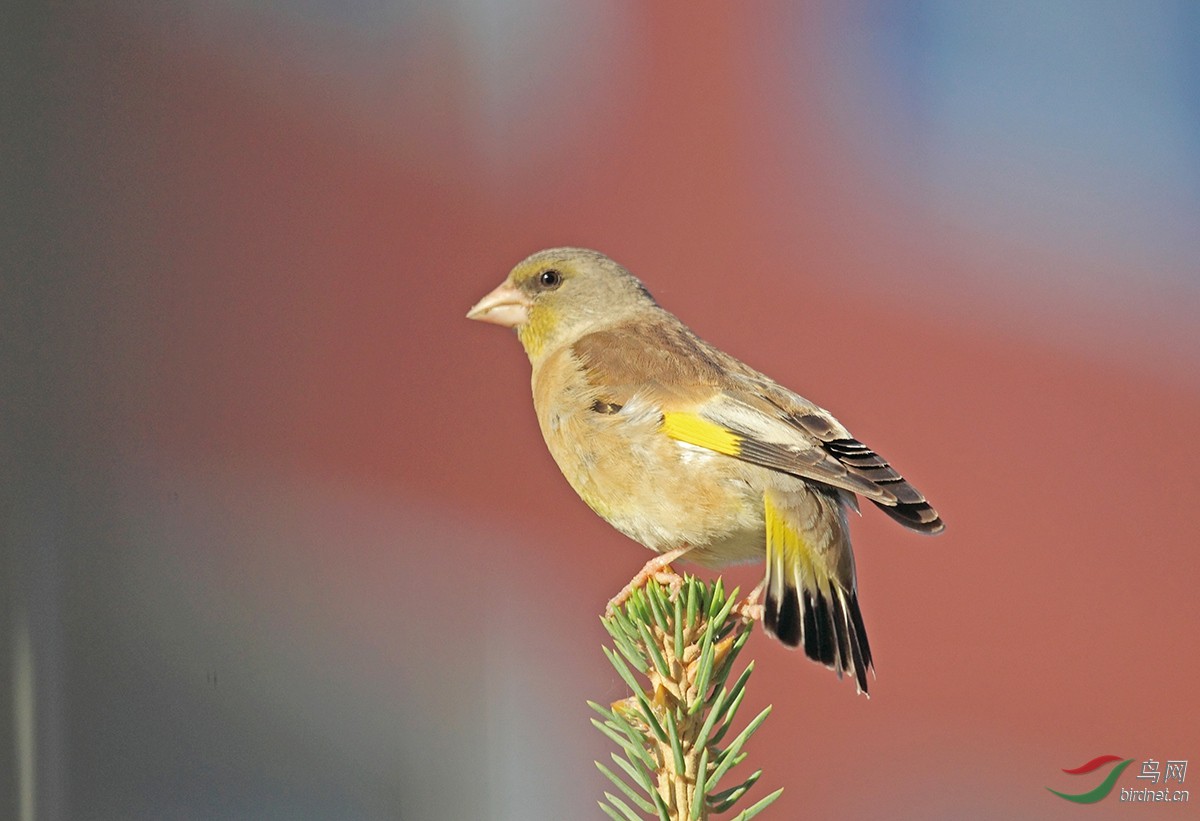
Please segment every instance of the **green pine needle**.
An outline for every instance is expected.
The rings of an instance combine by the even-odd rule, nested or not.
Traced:
[[[782,787],[762,799],[735,817],[734,821],[748,821],[756,816],[763,810],[775,801],[784,792]]]
[[[619,817],[628,821],[643,821],[630,806],[613,794],[606,792],[604,794],[610,805],[620,813]]]
[[[763,772],[758,770],[740,784],[709,796],[709,803],[714,812],[723,812],[729,809],[755,783]]]
[[[631,801],[646,813],[652,813],[656,814],[656,809],[652,803],[642,796],[633,788],[615,774],[608,768],[599,762],[594,762],[598,769]]]

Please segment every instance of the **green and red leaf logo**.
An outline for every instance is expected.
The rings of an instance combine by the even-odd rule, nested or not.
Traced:
[[[1084,775],[1092,773],[1114,762],[1120,762],[1109,771],[1107,776],[1094,788],[1082,793],[1066,793],[1047,787],[1049,791],[1063,799],[1080,804],[1089,804],[1098,802],[1109,795],[1122,772],[1132,763],[1133,759],[1122,759],[1118,756],[1112,755],[1101,755],[1077,767],[1063,770],[1063,772],[1072,775]]]

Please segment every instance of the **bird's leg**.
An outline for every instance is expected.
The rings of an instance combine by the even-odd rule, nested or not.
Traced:
[[[670,563],[683,556],[692,548],[689,544],[656,556],[647,562],[643,567],[619,593],[609,601],[606,610],[606,616],[612,616],[618,608],[624,604],[633,591],[645,585],[651,577],[657,578],[659,573],[668,567]]]

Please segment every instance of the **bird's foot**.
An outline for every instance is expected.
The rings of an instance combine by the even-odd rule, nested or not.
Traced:
[[[739,605],[736,609],[745,620],[752,622],[762,620],[764,613],[764,605],[760,603],[751,604],[750,602],[746,601]]]
[[[737,605],[736,610],[743,618],[749,621],[758,621],[762,620],[765,610],[764,606],[760,601],[764,591],[766,582],[765,577],[750,593],[745,600]]]
[[[664,569],[655,573],[653,579],[668,590],[668,600],[673,601],[682,589],[684,581],[683,577],[677,573],[674,569],[668,566]]]
[[[682,585],[682,579],[669,568],[670,563],[687,553],[691,548],[685,545],[654,557],[649,561],[642,568],[619,593],[608,602],[605,613],[605,617],[612,617],[618,609],[625,603],[635,590],[643,586],[652,578],[673,589]]]

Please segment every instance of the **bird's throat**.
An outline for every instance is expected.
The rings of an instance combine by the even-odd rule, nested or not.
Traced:
[[[528,321],[517,327],[517,334],[520,341],[529,358],[533,360],[540,358],[544,352],[548,341],[553,333],[557,323],[553,319],[545,310],[532,310]]]

